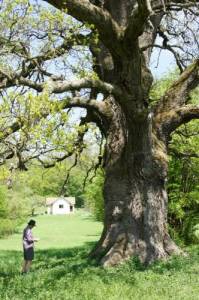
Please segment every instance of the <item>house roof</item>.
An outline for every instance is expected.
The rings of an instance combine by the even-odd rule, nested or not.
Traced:
[[[74,205],[75,205],[75,197],[50,197],[46,198],[46,206],[50,206],[54,204],[56,201],[61,199],[67,201],[69,204]]]

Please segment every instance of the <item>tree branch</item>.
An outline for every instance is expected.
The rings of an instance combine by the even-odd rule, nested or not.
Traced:
[[[159,115],[159,119],[156,119],[157,124],[156,125],[160,123],[159,128],[164,134],[169,135],[176,129],[183,124],[187,123],[193,119],[199,119],[199,105],[186,105],[179,108],[175,109],[177,110],[172,110],[168,112],[163,113]]]
[[[91,2],[87,0],[66,0],[68,1],[60,0],[44,0],[55,7],[59,9],[66,9],[67,13],[69,14],[78,20],[82,22],[87,22],[95,25],[99,32],[101,39],[106,46],[110,49],[115,52],[116,48],[115,42],[119,40],[122,33],[122,30],[116,21],[113,19],[108,11],[99,7],[95,5],[91,4]]]
[[[0,165],[4,165],[7,159],[8,160],[13,158],[15,154],[13,150],[12,149],[8,149],[5,151],[0,153]]]
[[[84,137],[88,130],[88,127],[86,126],[83,131],[81,129],[78,133],[78,135],[76,141],[74,142],[73,149],[66,154],[64,154],[58,157],[53,156],[51,159],[52,160],[51,162],[47,162],[43,161],[39,156],[38,159],[45,169],[46,168],[50,168],[55,166],[57,162],[60,162],[72,156],[73,155],[75,155],[75,159],[74,163],[67,171],[67,175],[61,190],[63,193],[66,184],[67,184],[70,174],[71,169],[76,166],[77,162],[77,160],[80,156],[85,146],[83,142]],[[87,124],[91,122],[94,122],[92,114],[91,115],[88,111],[86,116],[81,118],[81,120],[79,124],[79,126],[82,126]],[[101,151],[101,146],[100,149]]]
[[[176,63],[181,73],[183,72],[182,60],[180,59],[180,55],[175,51],[174,50],[172,45],[168,44],[169,40],[167,36],[165,34],[161,29],[160,26],[157,33],[159,34],[159,35],[163,40],[163,48],[168,50],[169,51],[173,54],[176,61]]]
[[[85,88],[97,88],[100,92],[104,92],[109,94],[120,95],[121,97],[122,93],[121,89],[115,85],[110,84],[102,81],[98,79],[84,78],[85,79],[81,79],[74,81],[61,81],[63,82],[56,81],[54,82],[53,93],[61,93],[67,91],[80,90],[78,89]]]
[[[27,80],[27,81],[25,79],[30,76],[35,69],[40,73],[48,77],[52,76],[57,79],[62,79],[62,76],[55,76],[46,71],[42,68],[42,64],[47,61],[59,57],[63,56],[66,52],[71,50],[73,46],[81,45],[85,45],[93,42],[92,39],[95,38],[91,35],[86,35],[78,34],[74,33],[69,36],[64,38],[62,43],[59,47],[52,48],[39,55],[31,57],[27,52],[22,52],[21,48],[17,44],[22,45],[16,41],[11,44],[15,45],[16,43],[15,50],[16,55],[19,52],[24,59],[22,62],[22,67],[20,71],[13,73],[9,70],[9,74],[2,70],[0,70],[0,88],[9,87],[15,86],[17,82],[21,81],[21,84],[25,83],[25,85],[29,86],[34,88],[34,84]],[[35,88],[40,91],[39,87]]]
[[[38,83],[31,80],[18,75],[17,73],[9,74],[9,76],[8,76],[0,71],[0,75],[4,76],[4,81],[0,84],[0,88],[5,88],[13,86],[26,86],[36,90],[36,91],[41,92],[45,90],[43,89],[48,89],[48,92],[57,94],[69,91],[79,90],[83,88],[98,88],[100,92],[104,92],[110,94],[118,95],[122,96],[122,92],[118,86],[109,84],[98,79],[86,78],[69,81],[63,80],[55,80],[51,79],[44,83]]]
[[[66,187],[68,183],[70,177],[70,173],[73,168],[75,168],[76,164],[77,166],[78,160],[78,155],[76,152],[74,162],[67,171],[67,175],[64,181],[60,190],[60,196],[64,194],[65,194],[66,190]]]
[[[70,98],[69,97],[61,101],[60,106],[61,104],[61,109],[64,109],[74,107],[79,107],[89,109],[93,109],[97,111],[101,116],[102,114],[105,118],[109,118],[112,116],[112,112],[110,108],[108,107],[107,103],[98,101],[94,99],[85,99],[81,97],[78,97]]]
[[[194,6],[199,3],[199,1],[193,0],[170,0],[164,1],[166,0],[161,0],[159,1],[151,1],[153,2],[152,7],[154,11],[160,11],[165,10],[163,11],[170,10],[182,10],[184,8],[189,8]]]
[[[55,107],[57,111],[59,111],[67,108],[78,107],[84,108],[90,111],[89,116],[93,118],[93,122],[97,123],[96,120],[95,111],[98,115],[98,119],[100,115],[101,117],[102,115],[102,119],[110,119],[112,116],[112,112],[107,103],[105,102],[101,102],[94,99],[88,99],[80,97],[76,97],[72,98],[68,97],[66,99],[57,102],[57,106],[54,106],[53,107],[53,111],[55,114]],[[22,121],[17,121],[5,128],[3,128],[3,131],[0,131],[0,142],[1,142],[11,135],[19,130],[24,127],[24,122]],[[40,112],[40,119],[45,118],[51,114],[51,109],[49,109],[49,111]],[[56,104],[56,102],[52,102],[52,104]]]
[[[151,1],[149,0],[138,0],[138,5],[136,5],[132,12],[131,16],[129,19],[128,25],[125,31],[125,40],[127,41],[131,40],[132,41],[136,39],[143,33],[146,23],[150,16],[151,14],[152,16],[153,12],[151,5]]]
[[[0,142],[1,142],[6,138],[13,133],[18,131],[23,125],[23,123],[21,122],[14,122],[13,124],[8,127],[3,129],[3,132],[0,131]]]
[[[174,110],[187,103],[191,91],[198,86],[199,82],[199,59],[192,64],[186,68],[184,72],[180,75],[179,79],[173,83],[171,87],[167,90],[165,94],[161,99],[157,105],[155,109],[155,114],[159,119],[158,114],[164,113],[163,114],[170,112],[168,111],[170,111]]]
[[[73,34],[65,38],[60,46],[50,49],[44,53],[34,57],[29,58],[24,61],[24,64],[20,74],[21,76],[26,77],[30,74],[30,72],[43,63],[47,61],[61,56],[65,54],[67,52],[65,51],[70,51],[74,45],[85,45],[85,42],[89,40],[91,36],[87,36],[79,34]],[[27,67],[25,64],[28,63],[30,64]]]

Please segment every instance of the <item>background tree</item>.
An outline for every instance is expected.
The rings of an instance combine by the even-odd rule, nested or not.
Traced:
[[[89,209],[92,213],[96,220],[101,221],[105,220],[104,219],[104,208],[103,193],[104,175],[102,170],[100,168],[92,182],[88,182],[86,186],[85,191],[83,195],[84,197],[85,207]]]
[[[188,124],[181,126],[175,133],[172,138],[172,142],[170,146],[171,159],[169,165],[170,166],[169,171],[168,192],[169,196],[169,211],[168,220],[171,225],[184,241],[187,245],[191,242],[198,242],[198,239],[194,232],[197,224],[199,223],[199,213],[198,215],[199,205],[198,198],[199,194],[198,177],[199,179],[198,151],[199,147],[198,142],[198,125],[199,125],[198,121],[193,121]]]
[[[36,157],[46,168],[73,155],[75,164],[85,147],[85,135],[89,136],[89,123],[95,123],[100,130],[102,138],[106,141],[103,156],[99,155],[96,164],[102,164],[105,171],[104,195],[105,207],[104,229],[101,238],[92,253],[93,257],[98,258],[104,266],[114,265],[134,255],[138,255],[141,261],[147,263],[181,252],[169,236],[167,222],[167,194],[166,187],[168,168],[168,145],[174,131],[182,124],[199,117],[199,106],[190,102],[190,93],[199,83],[198,69],[199,69],[197,36],[198,22],[197,15],[198,1],[137,1],[131,0],[119,1],[107,0],[103,1],[73,0],[62,1],[52,0],[45,1],[59,9],[52,12],[49,7],[31,4],[24,0],[16,1],[5,1],[2,6],[1,20],[6,26],[2,27],[1,38],[2,44],[1,49],[0,86],[2,90],[2,115],[1,128],[2,162],[13,157],[17,157],[17,166],[21,169],[26,169],[26,161]],[[150,92],[153,80],[149,64],[153,47],[172,51],[181,73],[177,79],[158,100],[154,107],[150,100]],[[73,107],[85,108],[86,112],[81,117],[78,126],[72,125],[68,118]],[[78,54],[78,58],[72,59],[74,53]]]

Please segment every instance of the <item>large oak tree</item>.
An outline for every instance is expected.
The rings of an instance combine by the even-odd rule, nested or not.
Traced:
[[[59,109],[78,107],[86,109],[87,114],[81,119],[80,124],[95,123],[99,128],[106,142],[102,162],[105,171],[104,200],[105,211],[104,228],[100,239],[90,256],[99,259],[104,266],[112,266],[134,255],[138,256],[142,262],[149,263],[158,259],[163,259],[174,253],[182,253],[169,236],[167,222],[167,193],[166,188],[168,165],[168,143],[171,138],[171,134],[182,124],[199,117],[199,105],[190,104],[190,94],[197,86],[199,82],[199,66],[197,42],[197,29],[198,1],[130,0],[44,0],[51,5],[76,19],[78,24],[93,25],[84,33],[79,30],[75,31],[68,29],[57,30],[61,41],[52,47],[48,47],[35,56],[29,50],[26,44],[12,39],[1,39],[11,53],[20,55],[20,67],[11,71],[0,70],[0,86],[2,90],[19,86],[31,88],[39,94],[47,90],[50,95],[60,94],[65,96],[59,102]],[[169,51],[173,54],[180,71],[179,77],[154,106],[150,104],[150,91],[152,87],[153,78],[150,68],[150,59],[154,47]],[[59,75],[53,76],[48,67],[48,62],[64,55],[77,45],[89,48],[89,52],[92,56],[92,67],[96,77],[86,76],[80,79],[70,80]],[[2,141],[24,126],[24,120],[17,120],[4,129],[0,137]],[[82,130],[78,136],[74,146],[80,145],[86,130]],[[6,160],[15,154],[11,148],[4,156]],[[39,118],[47,118],[51,111],[40,112]],[[69,151],[64,155],[56,160],[61,160],[71,155],[73,151]],[[45,38],[45,27],[42,36],[37,33],[38,40]],[[21,152],[17,151],[18,155],[22,164]],[[103,95],[100,101],[98,94]],[[65,36],[67,30],[71,33]],[[39,74],[44,77],[35,76]]]

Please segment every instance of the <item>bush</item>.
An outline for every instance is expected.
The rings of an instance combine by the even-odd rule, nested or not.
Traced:
[[[97,221],[103,221],[104,217],[104,208],[103,191],[104,177],[103,172],[102,170],[98,170],[97,175],[94,179],[93,182],[87,185],[85,190],[84,197],[85,204],[89,209],[92,213]]]
[[[0,237],[3,237],[11,234],[14,233],[15,227],[15,226],[14,222],[8,219],[1,219],[0,224]]]
[[[196,242],[199,243],[199,223],[197,224],[193,227],[193,235]]]
[[[191,213],[187,215],[184,221],[182,233],[182,236],[184,239],[185,244],[196,243],[198,243],[199,241],[199,216],[196,216],[195,213]]]
[[[6,189],[4,187],[0,186],[0,218],[4,218],[8,216],[7,198]]]
[[[16,226],[20,224],[21,220],[22,220],[21,215],[17,214],[17,205],[15,202],[15,206],[12,206],[11,203],[8,193],[8,191],[6,187],[2,186],[0,186],[0,237],[3,237],[8,235],[14,233]]]

